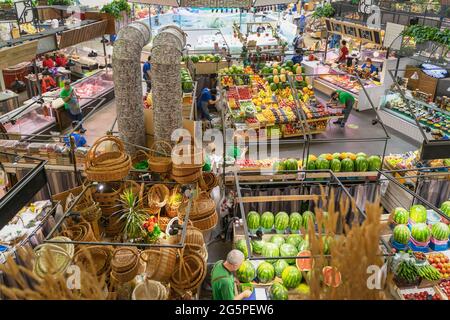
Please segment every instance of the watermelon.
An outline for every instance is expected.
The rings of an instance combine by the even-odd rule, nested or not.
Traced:
[[[448,200],[441,204],[440,210],[448,216],[450,216],[450,200]]]
[[[266,242],[263,247],[262,250],[262,256],[265,257],[271,258],[274,257],[279,257],[279,247],[277,244],[273,243],[268,243]],[[276,259],[271,259],[266,261],[272,263],[276,262]]]
[[[333,153],[332,155],[333,159],[337,159],[340,160],[340,158],[341,154],[339,153]]]
[[[242,282],[247,283],[253,281],[256,276],[256,272],[254,267],[252,263],[249,261],[244,261],[239,268],[236,273],[237,276],[240,282]]]
[[[304,166],[305,164],[305,169],[308,170],[315,170],[316,168],[316,161],[310,159],[308,160],[304,159],[303,162]]]
[[[250,211],[247,216],[247,224],[249,229],[253,231],[255,231],[259,228],[260,224],[260,216],[258,212],[254,211]]]
[[[195,56],[191,56],[190,58],[193,63],[198,63],[199,61],[199,57]]]
[[[297,248],[299,252],[306,250],[310,249],[309,248],[309,242],[308,237],[306,234],[305,239],[302,239],[302,240],[298,246]]]
[[[301,283],[302,277],[300,270],[293,266],[289,266],[283,270],[281,277],[283,282],[283,285],[287,288],[294,288],[298,286]]]
[[[277,277],[281,277],[282,272],[285,268],[289,266],[288,261],[287,263],[286,259],[280,259],[276,261],[273,266],[274,266],[275,272]]]
[[[270,88],[272,92],[275,92],[278,88],[276,83],[272,82],[270,85]],[[273,78],[272,76],[272,80],[273,82]]]
[[[330,169],[334,172],[340,172],[341,170],[341,162],[340,160],[335,158],[336,159],[331,160],[330,165]]]
[[[323,280],[324,284],[328,286],[337,287],[340,285],[341,281],[341,274],[335,267],[327,266],[322,269],[323,276]]]
[[[365,153],[361,152],[360,152],[356,154],[356,158],[361,157],[363,157],[367,159],[367,155]]]
[[[442,222],[438,222],[434,224],[433,225],[431,231],[433,238],[437,240],[442,241],[448,240],[450,232],[448,225]]]
[[[300,213],[296,212],[292,212],[289,217],[289,222],[290,232],[293,233],[297,233],[300,229],[302,225],[302,217]]]
[[[290,244],[285,243],[280,246],[280,253],[281,257],[293,257],[297,255],[298,253],[298,251],[296,247]],[[295,259],[286,259],[286,262],[290,263],[288,264],[293,264],[295,263]]]
[[[199,61],[204,61],[205,60],[205,56],[203,55],[199,55],[198,57]]]
[[[252,247],[252,249],[255,254],[260,254],[262,253],[262,249],[265,243],[265,241],[263,240],[253,240],[251,241]]]
[[[419,205],[414,205],[410,207],[410,211],[409,214],[411,220],[415,223],[425,223],[427,218],[427,213],[426,209],[423,205],[417,204]]]
[[[283,244],[285,243],[284,237],[280,235],[273,235],[270,240],[270,243],[276,244],[279,247]]]
[[[364,172],[368,170],[368,162],[365,157],[360,156],[356,158],[355,163],[356,171],[359,172]]]
[[[278,234],[279,233],[284,233],[284,232],[289,226],[289,215],[285,212],[278,212],[275,217],[274,226]]]
[[[411,236],[411,233],[409,229],[406,225],[400,224],[396,226],[393,231],[393,240],[398,243],[400,244],[404,244],[404,245],[408,244],[409,240]]]
[[[393,221],[397,224],[408,224],[409,216],[409,212],[405,209],[401,207],[398,207],[394,209],[392,216]]]
[[[241,239],[237,241],[235,245],[236,249],[242,251],[246,259],[248,256],[248,250],[247,245],[245,239]],[[252,250],[252,247],[250,242],[250,250]]]
[[[322,170],[326,170],[330,168],[330,163],[326,158],[320,157],[319,157],[316,162],[316,169]]]
[[[298,255],[300,257],[308,257],[310,258],[302,258],[296,259],[296,265],[299,270],[304,271],[308,271],[312,270],[312,267],[313,261],[311,257],[311,251],[307,250],[302,250],[304,251],[300,251]]]
[[[274,283],[270,288],[269,292],[270,294],[269,295],[271,300],[288,300],[288,291],[286,287],[283,284],[279,283]]]
[[[325,255],[329,255],[331,252],[331,246],[333,239],[331,236],[322,236],[323,246],[323,251]]]
[[[273,165],[273,171],[276,173],[283,173],[285,170],[284,162],[282,161],[276,161]]]
[[[354,170],[354,163],[350,158],[346,158],[341,161],[341,171],[344,172],[353,172]]]
[[[298,234],[291,234],[286,238],[285,243],[293,245],[297,248],[302,241],[303,243],[303,238]]]
[[[382,165],[382,162],[380,157],[378,156],[372,155],[374,156],[370,156],[367,160],[368,160],[368,171],[373,171],[380,170]]]
[[[273,265],[267,262],[261,262],[258,267],[257,270],[257,276],[260,282],[263,283],[267,283],[273,280],[275,276],[275,271]]]
[[[428,226],[424,223],[415,223],[411,228],[411,234],[412,238],[418,242],[422,242],[423,243],[428,242],[431,236],[431,232]]]
[[[309,295],[310,293],[310,287],[305,283],[300,283],[295,289],[296,293],[303,295]]]
[[[221,61],[221,57],[219,55],[215,55],[213,58],[213,60],[215,63],[219,63]]]
[[[308,230],[312,221],[313,225],[315,222],[315,218],[314,214],[310,211],[305,211],[302,216],[303,220],[302,221],[302,227],[307,230]]]
[[[274,216],[272,212],[266,211],[268,212],[265,212],[261,215],[260,222],[261,227],[267,232],[272,230],[274,222]]]
[[[291,158],[284,161],[284,169],[287,171],[297,171],[298,169],[298,163],[296,159],[293,159]]]

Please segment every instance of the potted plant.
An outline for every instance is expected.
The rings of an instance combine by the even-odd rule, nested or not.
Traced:
[[[105,5],[101,8],[100,12],[109,14],[116,19],[119,20],[123,19],[124,17],[129,15],[131,11],[131,7],[130,6],[126,0],[113,0],[112,2]]]
[[[152,215],[148,219],[143,222],[142,227],[142,228],[144,232],[144,241],[147,243],[154,243],[158,241],[162,233],[156,217]]]
[[[0,9],[8,10],[12,8],[14,5],[13,6],[13,1],[11,0],[0,0]]]
[[[147,219],[147,215],[145,211],[139,207],[139,201],[138,197],[130,187],[124,191],[120,196],[120,201],[122,205],[123,209],[120,211],[121,215],[120,220],[125,221],[123,232],[123,238],[131,240],[138,241],[147,235],[143,229],[143,225],[146,219]]]

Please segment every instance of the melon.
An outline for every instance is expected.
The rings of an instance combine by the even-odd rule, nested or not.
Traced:
[[[278,245],[269,242],[269,243],[266,242],[263,247],[261,255],[266,258],[279,257],[279,249]],[[267,261],[271,263],[277,262],[275,261],[278,259],[268,259]]]
[[[298,252],[297,248],[294,245],[285,243],[281,245],[279,250],[280,252],[281,257],[293,257],[297,256]],[[295,259],[286,259],[287,263],[292,264],[296,263],[295,262]]]
[[[293,266],[289,266],[283,270],[281,277],[283,282],[283,285],[287,288],[294,288],[298,286],[301,283],[302,277],[300,270]]]
[[[355,161],[355,165],[357,173],[358,172],[364,172],[368,170],[368,162],[365,157],[359,156],[358,156]]]
[[[275,276],[275,271],[273,265],[267,262],[261,262],[258,267],[256,272],[258,278],[261,283],[267,283],[273,280]]]
[[[354,170],[354,162],[350,158],[346,158],[341,161],[341,171],[344,172],[353,172]]]
[[[300,229],[302,225],[302,221],[303,219],[300,213],[296,212],[292,212],[289,217],[289,226],[291,233],[297,233]]]
[[[260,216],[258,212],[254,211],[250,211],[247,216],[247,225],[250,230],[255,231],[259,228],[260,224]]]
[[[321,170],[326,170],[330,168],[330,160],[329,162],[326,158],[320,157],[316,160],[316,169]]]
[[[289,266],[288,262],[284,259],[279,259],[273,264],[275,271],[277,277],[281,277],[282,272],[285,268]]]
[[[298,253],[298,257],[304,257],[296,259],[296,265],[299,270],[304,271],[308,271],[312,270],[312,267],[313,261],[311,257],[311,251],[307,250],[304,250]]]
[[[424,223],[415,223],[411,228],[411,235],[414,240],[418,242],[422,242],[423,243],[428,242],[431,236],[431,232],[428,226]]]
[[[410,207],[410,210],[409,215],[411,220],[415,223],[425,223],[427,219],[427,213],[426,208],[422,205],[418,204]]]
[[[401,244],[405,245],[408,244],[409,241],[411,236],[411,233],[409,229],[406,225],[400,224],[396,226],[393,231],[393,240],[398,243]]]
[[[263,213],[260,218],[260,225],[266,232],[272,230],[274,222],[274,216],[272,212],[267,211]]]
[[[250,261],[244,261],[239,268],[236,273],[237,276],[240,282],[248,283],[254,280],[256,276],[256,271],[253,265]]]
[[[255,254],[260,254],[262,253],[262,249],[265,243],[265,241],[263,240],[253,240],[251,241],[252,247],[252,249]]]
[[[431,231],[433,238],[437,240],[442,241],[448,240],[450,231],[448,225],[442,222],[438,222],[434,224],[433,225]]]
[[[308,296],[310,293],[310,287],[305,283],[301,283],[295,288],[295,292],[301,295],[303,295]]]
[[[289,226],[289,216],[285,211],[284,213],[283,211],[276,214],[274,222],[274,226],[277,233],[284,233],[284,232]]]
[[[322,269],[323,279],[323,281],[325,285],[333,287],[337,287],[340,285],[341,281],[341,274],[335,267],[327,266]]]
[[[275,244],[279,247],[283,244],[285,243],[284,237],[280,235],[273,235],[270,240],[270,243],[274,243]]]
[[[284,169],[288,171],[297,171],[298,169],[298,163],[296,159],[291,158],[284,161]]]
[[[270,294],[269,295],[271,300],[288,300],[288,291],[286,287],[283,284],[279,283],[274,283],[270,288],[269,292]]]
[[[244,240],[246,239],[241,239],[237,241],[235,245],[236,249],[242,251],[244,255],[246,259],[249,255],[246,241]],[[252,250],[251,243],[250,244],[250,250]]]
[[[440,210],[448,216],[450,216],[450,200],[446,201],[441,204]]]
[[[370,171],[374,171],[381,170],[382,162],[380,157],[378,156],[372,155],[374,156],[370,156],[367,160],[368,160],[368,170]]]
[[[330,161],[330,169],[334,172],[340,172],[341,170],[341,161],[338,159],[334,159]]]
[[[297,249],[299,245],[303,240],[303,238],[298,234],[291,234],[286,238],[285,243],[287,243],[293,245],[294,245]]]
[[[409,216],[409,212],[405,209],[401,207],[398,207],[393,210],[392,217],[393,221],[397,224],[408,224]]]
[[[315,221],[315,217],[313,213],[310,211],[305,211],[302,216],[302,226],[305,230],[309,230],[309,227],[312,225],[310,224],[314,225]],[[314,226],[311,227],[314,228]]]

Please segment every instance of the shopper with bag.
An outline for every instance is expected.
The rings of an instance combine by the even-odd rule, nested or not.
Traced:
[[[77,121],[81,122],[83,117],[79,103],[79,98],[74,89],[71,85],[70,80],[64,81],[64,86],[60,93],[60,97],[64,102],[65,110],[67,110],[70,117],[73,121]],[[84,133],[86,131],[81,124],[80,128],[80,132]]]
[[[251,296],[252,292],[250,290],[246,290],[239,294],[235,294],[235,279],[233,273],[237,271],[245,259],[244,255],[241,251],[234,249],[228,253],[226,261],[221,260],[216,263],[213,268],[211,274],[211,284],[212,290],[213,300],[242,300]]]
[[[294,39],[293,42],[294,51],[301,50],[303,50],[305,46],[304,38],[303,36],[303,32],[300,31]]]

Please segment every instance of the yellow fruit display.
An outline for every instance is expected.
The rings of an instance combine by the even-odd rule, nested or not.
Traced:
[[[286,72],[286,71],[283,67],[280,72],[281,74],[285,74]]]
[[[278,63],[276,62],[274,63],[273,64],[273,68],[278,68]]]
[[[278,73],[278,69],[273,69],[273,75],[277,75]]]
[[[284,83],[285,81],[286,83],[286,78],[285,74],[281,74],[280,77],[280,81]]]
[[[280,79],[276,74],[273,79],[273,81],[276,85],[277,84],[280,82]]]
[[[302,69],[301,66],[298,66],[296,69],[296,74],[300,75],[302,73]]]

